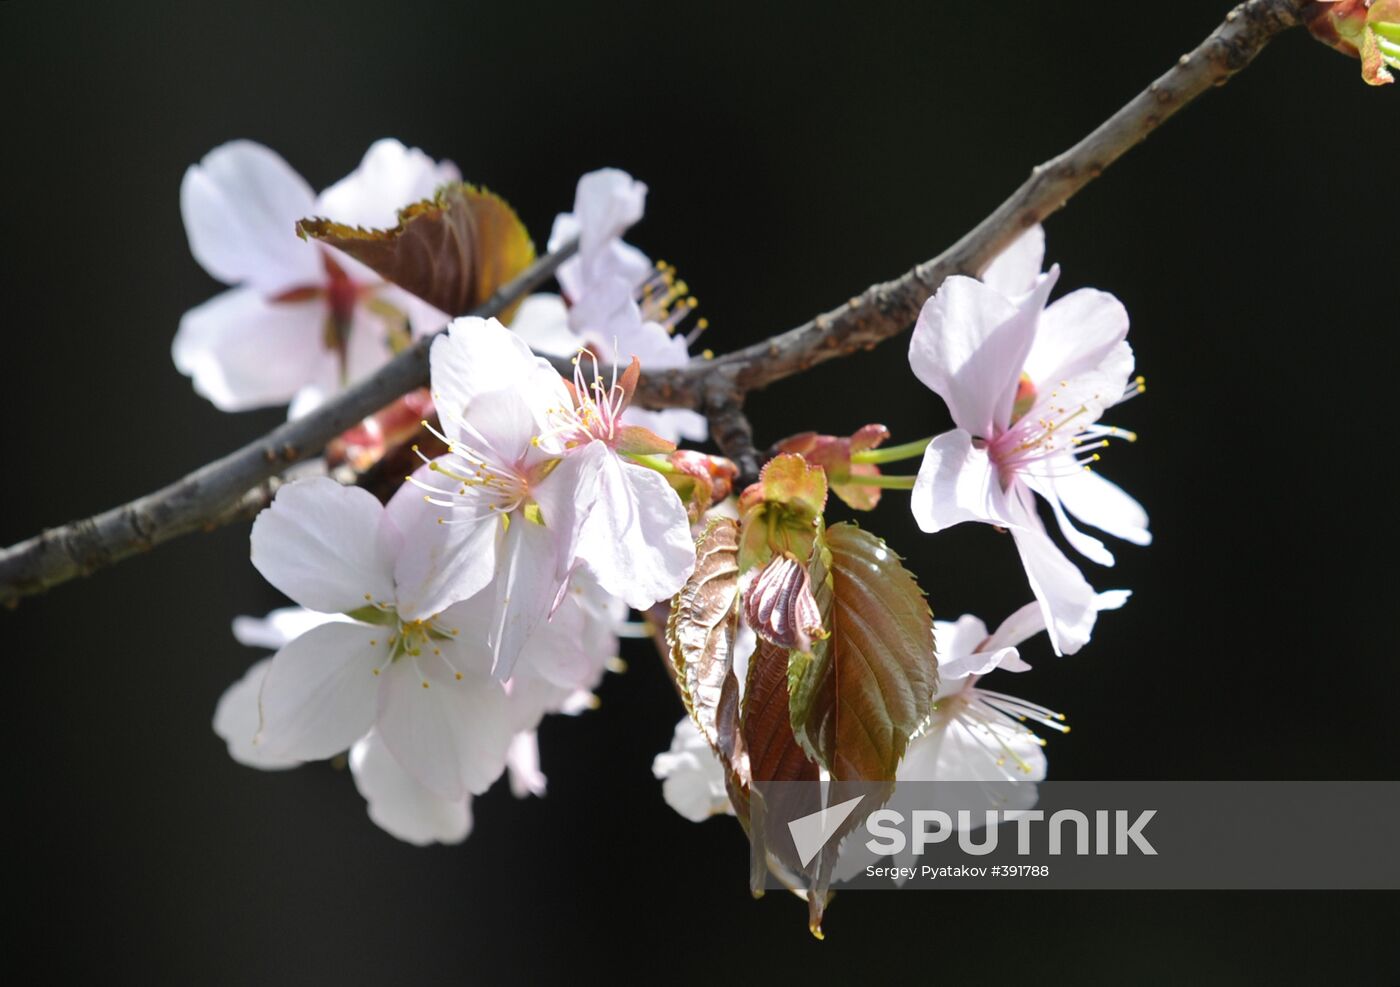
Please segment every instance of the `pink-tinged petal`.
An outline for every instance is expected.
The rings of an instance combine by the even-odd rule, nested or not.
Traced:
[[[333,364],[333,355],[322,344],[326,308],[322,302],[269,303],[253,290],[240,288],[224,292],[184,313],[171,350],[175,365],[182,373],[193,378],[195,390],[223,411],[236,411],[285,404],[304,386],[311,383]]]
[[[451,321],[446,334],[434,340],[430,356],[432,389],[435,402],[448,421],[463,414],[475,398],[481,395],[513,388],[546,364],[533,354],[526,342],[493,319],[463,317]]]
[[[982,522],[1008,527],[1015,523],[1008,509],[1006,497],[1001,488],[996,469],[983,449],[977,448],[968,432],[960,429],[937,436],[926,449],[911,496],[911,509],[920,528],[926,532],[934,533],[965,521]]]
[[[380,682],[374,671],[387,662],[390,651],[386,628],[356,623],[329,623],[311,630],[284,647],[272,658],[260,692],[261,726],[256,742],[271,757],[307,761],[328,758],[345,751],[373,725]]]
[[[393,567],[399,614],[406,619],[424,619],[482,591],[494,578],[497,562],[497,544],[502,531],[502,519],[483,504],[467,498],[448,507],[426,501],[430,494],[414,483],[406,482],[390,500],[386,510],[395,525],[403,534],[403,546]],[[443,500],[458,488],[423,466],[414,475],[414,479],[444,491]]]
[[[983,646],[987,650],[1018,646],[1035,635],[1046,630],[1045,617],[1039,602],[1032,602],[1023,606],[1006,618],[987,639]]]
[[[626,616],[625,605],[605,594],[586,570],[580,569],[573,574],[569,585],[553,615],[530,636],[517,661],[514,676],[537,678],[569,694],[590,691],[601,682],[607,663],[618,654],[618,639],[614,629]]]
[[[503,535],[499,550],[490,639],[493,657],[493,673],[498,680],[504,681],[512,675],[522,650],[547,618],[562,589],[557,538],[545,527],[516,514]]]
[[[1113,555],[1100,540],[1077,529],[1070,520],[1062,505],[1056,491],[1056,480],[1024,473],[1021,479],[1024,483],[1042,497],[1050,506],[1061,532],[1072,548],[1098,564],[1111,567],[1115,562]],[[1083,472],[1083,468],[1070,462],[1066,468]]]
[[[312,610],[331,613],[354,611],[372,601],[392,604],[394,597],[393,569],[400,539],[392,524],[386,522],[383,509],[375,497],[364,489],[344,486],[329,478],[315,477],[282,486],[270,507],[262,511],[254,522],[251,537],[251,561],[265,579],[296,602]]]
[[[263,146],[243,139],[219,146],[186,171],[181,187],[181,209],[192,255],[213,277],[229,285],[247,285],[270,297],[290,288],[321,283],[325,277],[319,248],[297,237],[295,224],[315,211],[312,189],[278,154]]]
[[[914,373],[928,387],[943,398],[956,425],[980,438],[988,438],[1007,424],[1025,359],[1034,339],[1039,310],[1058,273],[1053,270],[1032,295],[1017,303],[975,279],[958,276],[948,278],[922,309],[911,338],[909,360]]]
[[[528,295],[520,306],[510,324],[510,329],[526,342],[535,353],[556,356],[572,356],[577,354],[584,343],[570,328],[568,310],[560,296],[546,293]]]
[[[686,509],[675,492],[658,472],[622,460],[600,442],[574,454],[592,458],[597,468],[596,499],[583,515],[575,553],[607,592],[620,597],[636,610],[644,610],[658,600],[667,599],[677,593],[694,568],[695,552]]]
[[[1027,520],[1036,521],[1011,530],[1032,590],[1040,606],[1052,647],[1057,655],[1074,654],[1089,640],[1096,620],[1095,592],[1074,564],[1068,560],[1032,516]]]
[[[1093,471],[1082,470],[1054,480],[1054,489],[1068,511],[1083,522],[1090,524],[1114,536],[1141,546],[1150,545],[1152,540],[1147,513],[1139,503],[1115,484]]]
[[[400,766],[376,732],[372,731],[353,746],[350,755],[350,768],[357,788],[366,801],[368,814],[374,823],[394,837],[417,846],[424,846],[434,843],[454,844],[463,841],[472,829],[471,798],[448,800],[439,797],[419,783]]]
[[[246,674],[224,692],[217,704],[213,720],[213,731],[226,742],[230,757],[240,764],[266,770],[276,770],[294,767],[301,762],[295,759],[270,756],[265,748],[255,743],[260,725],[259,696],[263,680],[272,660],[268,658],[255,663]]]
[[[1041,316],[1034,343],[1025,363],[1025,372],[1042,392],[1081,374],[1098,370],[1126,338],[1129,327],[1128,315],[1124,307],[1113,295],[1093,289],[1079,289],[1064,296],[1047,306]]]
[[[979,618],[970,614],[965,614],[953,622],[938,620],[934,622],[936,647],[940,666],[940,677],[946,677],[941,668],[944,663],[960,659],[979,650],[988,635],[984,622]]]
[[[1012,298],[1026,294],[1033,290],[1042,268],[1045,249],[1044,228],[1037,223],[1025,231],[988,265],[979,280],[1002,294]]]
[[[611,241],[618,238],[643,216],[647,186],[619,169],[605,168],[583,175],[577,185],[574,212],[579,227],[580,253],[587,259]]]
[[[546,794],[547,779],[540,769],[537,735],[534,731],[526,731],[518,734],[512,739],[508,754],[507,766],[509,785],[513,795],[517,798],[524,798],[530,796],[542,797]]]
[[[423,646],[420,656],[403,656],[381,675],[384,682],[379,698],[376,728],[400,766],[437,796],[452,800],[484,792],[504,770],[509,743],[515,731],[505,690],[476,664],[473,647],[446,640]],[[458,627],[460,637],[470,630]],[[451,622],[446,613],[441,622]],[[432,653],[435,646],[442,654]]]
[[[395,139],[386,138],[375,142],[354,171],[322,192],[316,204],[315,214],[342,224],[370,229],[383,229],[395,226],[400,209],[431,197],[442,184],[460,179],[460,173],[453,163],[446,161],[439,163],[418,148],[408,148]]]

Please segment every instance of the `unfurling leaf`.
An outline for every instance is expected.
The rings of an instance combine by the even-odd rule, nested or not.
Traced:
[[[800,559],[809,559],[820,528],[827,495],[826,473],[819,467],[810,465],[798,454],[782,454],[769,461],[761,472],[759,481],[745,490],[739,499],[743,519],[739,564],[742,571],[765,563],[776,554],[787,552]]]
[[[830,636],[814,643],[811,654],[792,651],[788,668],[792,724],[796,738],[837,780],[892,781],[910,737],[930,711],[937,684],[932,615],[918,584],[883,541],[850,523],[829,527],[813,565],[814,591]]]
[[[697,557],[695,569],[673,602],[666,638],[675,675],[690,715],[715,750],[727,758],[733,755],[736,720],[733,708],[721,710],[726,683],[733,679],[732,666],[739,619],[738,525],[731,518],[715,518],[697,541]],[[737,706],[737,679],[728,706]],[[729,734],[721,740],[721,727]],[[721,723],[722,712],[729,722]]]
[[[745,617],[758,636],[785,648],[806,651],[811,648],[812,637],[824,637],[820,611],[811,590],[807,566],[789,553],[774,556],[748,589],[744,602]]]
[[[321,219],[305,219],[298,224],[298,233],[339,249],[401,287],[451,316],[467,314],[487,300],[495,290],[525,269],[535,258],[535,246],[513,209],[496,194],[459,181],[440,188],[433,198],[400,209],[398,225],[390,230],[366,230]],[[514,308],[500,314],[507,323]]]

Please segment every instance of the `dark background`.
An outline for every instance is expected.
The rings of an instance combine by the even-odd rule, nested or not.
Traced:
[[[371,140],[390,134],[455,162],[515,204],[541,244],[583,170],[616,164],[651,184],[647,216],[631,239],[681,268],[713,326],[705,343],[720,352],[790,326],[938,252],[989,210],[1039,162],[1070,144],[1207,34],[1227,4],[978,3],[624,6],[507,3],[111,4],[13,0],[2,4],[3,415],[9,473],[0,544],[141,494],[262,433],[280,413],[222,414],[196,396],[168,358],[179,314],[219,289],[189,257],[177,205],[182,171],[220,141],[247,136],[276,148],[319,189],[352,169]],[[210,983],[513,982],[605,974],[680,982],[770,974],[838,981],[879,969],[960,983],[1007,979],[1376,982],[1395,977],[1395,896],[1310,893],[949,893],[845,895],[833,905],[825,944],[806,935],[803,906],[785,895],[748,899],[746,841],[730,820],[690,825],[665,806],[648,768],[681,712],[648,648],[627,649],[632,671],[605,684],[601,711],[543,728],[549,798],[517,803],[499,789],[477,803],[476,830],[464,846],[416,850],[370,825],[348,775],[323,765],[266,775],[232,764],[208,725],[217,696],[256,657],[229,637],[229,618],[282,603],[247,563],[246,525],[183,540],[0,614],[6,660],[8,923],[21,955],[58,975]],[[1144,436],[1102,465],[1149,507],[1158,543],[1146,550],[1116,544],[1117,572],[1082,564],[1096,586],[1134,588],[1131,606],[1104,618],[1089,649],[1057,662],[1041,638],[1024,651],[1038,668],[1013,682],[1017,693],[1067,711],[1076,730],[1049,746],[1052,775],[1063,778],[1394,778],[1393,422],[1396,366],[1393,170],[1400,145],[1400,92],[1368,89],[1352,63],[1293,32],[1222,92],[1209,94],[1094,183],[1047,226],[1063,285],[1108,288],[1126,303],[1148,394],[1111,416]],[[760,443],[806,428],[842,431],[880,420],[902,441],[947,428],[946,411],[908,372],[902,340],[752,396]],[[971,610],[994,622],[1030,597],[1009,541],[980,525],[923,537],[895,494],[867,523],[908,557],[944,618]],[[1303,844],[1338,834],[1326,814],[1298,824]]]

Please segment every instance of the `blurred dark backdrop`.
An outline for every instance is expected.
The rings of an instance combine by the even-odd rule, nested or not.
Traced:
[[[1021,2],[622,6],[510,3],[80,4],[63,0],[0,3],[5,139],[0,161],[7,488],[0,543],[140,495],[278,423],[278,412],[225,416],[195,396],[168,357],[179,314],[218,289],[188,255],[176,198],[182,171],[220,141],[247,136],[276,148],[319,189],[349,171],[372,140],[390,134],[455,162],[515,204],[541,243],[584,169],[616,164],[650,183],[652,194],[634,242],[681,268],[713,326],[705,344],[721,352],[791,325],[938,252],[998,202],[1035,164],[1073,142],[1205,35],[1227,10],[1225,0],[1152,6]],[[666,808],[648,767],[681,713],[653,653],[628,649],[633,670],[606,683],[600,712],[548,724],[541,735],[549,798],[519,803],[497,790],[478,803],[476,831],[463,847],[413,850],[372,827],[347,774],[325,766],[265,775],[232,764],[208,725],[217,696],[256,656],[230,639],[229,618],[281,604],[247,562],[246,526],[180,541],[0,615],[8,671],[10,926],[25,956],[58,975],[198,983],[512,982],[606,973],[677,982],[783,973],[839,979],[883,969],[968,983],[1022,976],[1095,981],[1380,980],[1395,976],[1394,895],[952,893],[846,895],[833,906],[825,944],[809,940],[799,902],[747,897],[745,840],[732,821],[690,825]],[[1148,394],[1113,417],[1144,436],[1103,465],[1150,508],[1157,545],[1121,548],[1116,572],[1083,565],[1096,585],[1136,590],[1081,655],[1057,662],[1037,640],[1017,692],[1068,712],[1076,730],[1050,744],[1051,773],[1062,778],[1393,778],[1394,544],[1385,423],[1394,416],[1396,247],[1380,233],[1379,199],[1400,150],[1400,92],[1369,90],[1352,63],[1293,33],[1110,170],[1047,226],[1064,285],[1105,287],[1126,302]],[[942,404],[913,380],[901,340],[752,396],[760,443],[806,428],[840,431],[881,420],[903,441],[947,426]],[[980,526],[925,538],[894,495],[869,523],[911,560],[941,617],[974,611],[994,622],[1029,597],[1009,541]],[[1329,839],[1337,820],[1299,820],[1300,841]]]

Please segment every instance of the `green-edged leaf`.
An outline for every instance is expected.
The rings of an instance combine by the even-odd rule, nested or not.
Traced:
[[[739,619],[738,525],[734,520],[722,517],[712,520],[696,543],[697,559],[694,571],[675,598],[666,631],[672,664],[690,715],[712,746],[722,754],[720,724],[721,699],[727,680],[734,678],[731,672]],[[729,743],[732,753],[733,714],[730,710]],[[735,706],[738,684],[730,704]]]
[[[799,743],[838,780],[891,781],[911,735],[929,712],[937,686],[932,614],[914,578],[882,540],[850,523],[829,527],[812,563],[812,584],[829,636],[813,643],[812,653],[792,652],[788,666],[792,726]]]
[[[513,209],[496,194],[459,181],[441,187],[433,198],[400,209],[398,225],[390,230],[366,230],[321,219],[306,219],[297,224],[299,233],[345,252],[387,279],[451,316],[467,314],[488,299],[495,290],[526,268],[535,258],[535,246]],[[501,321],[509,321],[511,311],[501,313]]]

